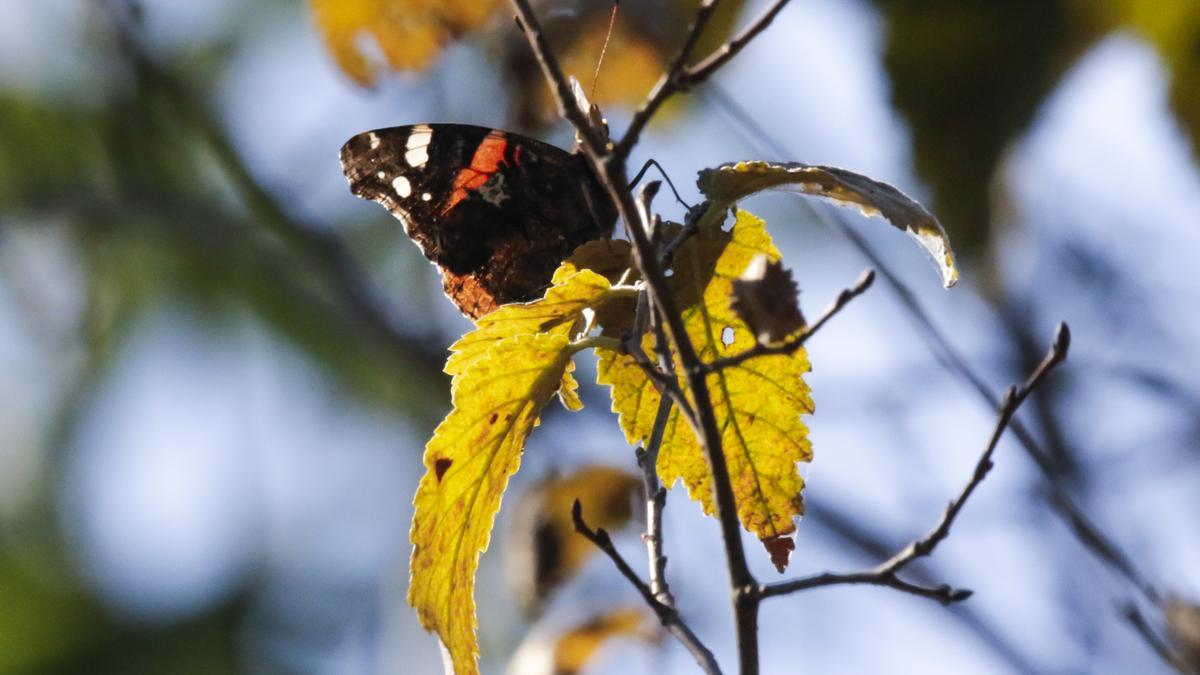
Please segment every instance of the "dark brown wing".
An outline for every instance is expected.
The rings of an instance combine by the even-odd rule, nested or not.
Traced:
[[[465,125],[433,124],[376,129],[352,137],[340,150],[343,168],[354,194],[379,202],[403,223],[406,233],[442,272],[446,293],[466,315],[476,319],[503,304],[540,298],[558,264],[578,246],[590,240],[610,236],[615,216],[597,181],[582,158],[545,143],[501,131]]]

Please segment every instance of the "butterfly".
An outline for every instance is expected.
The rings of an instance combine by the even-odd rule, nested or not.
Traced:
[[[558,265],[578,246],[595,239],[610,237],[617,216],[599,181],[583,156],[534,139],[496,129],[458,124],[419,124],[366,131],[351,138],[341,148],[340,159],[353,194],[379,203],[401,221],[408,236],[441,271],[445,293],[469,318],[478,318],[505,304],[540,298]]]

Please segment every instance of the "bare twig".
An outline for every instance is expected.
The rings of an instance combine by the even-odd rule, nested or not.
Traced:
[[[1010,426],[1025,452],[1035,463],[1045,478],[1049,487],[1046,499],[1056,514],[1064,520],[1078,540],[1096,557],[1125,579],[1150,603],[1157,604],[1160,596],[1152,583],[1140,572],[1129,556],[1088,517],[1062,483],[1060,471],[1053,458],[1020,420],[1013,420]],[[999,406],[999,400],[979,374],[975,372],[934,323],[911,290],[882,260],[860,234],[846,222],[840,214],[827,209],[816,208],[807,201],[799,201],[799,205],[827,228],[848,240],[874,266],[895,295],[929,349],[946,369],[966,383],[989,407]],[[780,159],[787,159],[789,154],[783,144],[764,130],[760,124],[729,95],[714,86],[711,98],[741,126],[752,132],[754,144]]]
[[[754,22],[733,38],[713,51],[709,56],[687,70],[687,86],[693,86],[707,79],[717,70],[722,67],[768,27],[787,4],[790,0],[776,0],[771,6],[764,10]]]
[[[721,447],[721,436],[699,356],[687,332],[680,312],[666,282],[666,278],[630,191],[623,158],[609,153],[607,147],[597,142],[586,118],[571,99],[562,73],[541,32],[540,26],[527,0],[512,0],[525,34],[562,110],[580,133],[584,154],[616,207],[634,246],[634,258],[646,284],[649,299],[663,320],[665,330],[675,348],[695,410],[697,439],[706,456],[713,477],[714,511],[720,524],[730,578],[741,673],[753,675],[758,672],[757,616],[758,596],[753,592],[757,585],[746,561],[728,467]]]
[[[830,319],[839,312],[852,300],[866,291],[873,283],[875,276],[874,270],[866,269],[853,286],[843,290],[818,318],[815,322],[793,337],[777,345],[770,345],[759,343],[747,350],[729,357],[717,359],[704,365],[705,371],[712,372],[736,366],[748,360],[759,356],[768,355],[791,354],[801,347]]]
[[[663,552],[663,540],[662,513],[666,503],[667,491],[659,482],[657,470],[657,458],[664,437],[666,425],[670,417],[671,405],[669,399],[662,397],[660,401],[649,439],[644,449],[639,449],[637,460],[643,474],[644,491],[646,500],[647,530],[643,536],[647,549],[650,579],[649,586],[656,599],[668,606],[674,606],[674,600],[670,593],[665,574],[667,559]]]
[[[920,585],[902,580],[894,573],[881,572],[877,570],[848,573],[823,573],[788,581],[765,585],[760,590],[761,597],[767,598],[815,588],[837,585],[848,585],[863,584],[889,587],[907,593],[936,600],[946,605],[967,599],[973,592],[965,589],[954,589],[946,585],[933,587]]]
[[[713,654],[699,639],[673,607],[660,601],[648,585],[642,581],[616,549],[607,531],[603,528],[591,529],[583,519],[580,500],[575,500],[572,509],[572,517],[576,531],[590,541],[610,558],[624,577],[633,585],[654,612],[664,627],[676,637],[693,655],[702,669],[711,675],[719,675],[720,669]]]
[[[884,586],[935,599],[947,604],[964,600],[972,593],[967,590],[954,590],[947,586],[933,588],[915,585],[898,579],[898,573],[917,558],[927,556],[948,536],[952,525],[966,502],[993,467],[992,457],[1000,439],[1023,401],[1068,354],[1071,333],[1065,323],[1059,325],[1053,343],[1041,362],[1022,386],[1009,388],[1000,407],[995,427],[970,479],[956,498],[948,505],[935,526],[926,536],[914,541],[891,558],[870,571],[840,574],[830,573],[767,585],[758,588],[762,598],[783,595],[815,587],[839,584],[871,584]]]
[[[688,61],[717,4],[716,0],[707,0],[701,3],[683,46],[663,76],[658,80],[645,101],[635,113],[625,134],[615,146],[614,155],[623,159],[632,151],[646,125],[666,100],[676,93],[685,91],[705,81],[735,56],[748,44],[768,27],[781,10],[788,4],[789,0],[777,0],[749,26],[736,36],[716,49],[694,66],[689,66]]]

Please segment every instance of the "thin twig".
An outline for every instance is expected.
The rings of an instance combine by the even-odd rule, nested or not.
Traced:
[[[642,130],[662,105],[670,96],[684,88],[681,79],[687,71],[687,65],[693,51],[716,8],[719,0],[703,0],[698,7],[692,23],[685,37],[684,42],[666,70],[653,87],[646,100],[635,113],[625,134],[614,150],[617,157],[625,158],[636,144]]]
[[[801,347],[829,320],[846,306],[849,302],[869,289],[875,278],[874,269],[866,269],[852,287],[842,290],[837,297],[818,318],[815,322],[793,337],[781,343],[774,345],[759,343],[747,350],[729,357],[714,360],[705,365],[705,371],[714,372],[739,365],[747,360],[764,355],[782,355],[791,354]]]
[[[965,504],[993,467],[992,457],[1001,437],[1021,404],[1033,390],[1041,384],[1049,373],[1068,356],[1070,334],[1067,324],[1059,324],[1053,343],[1041,362],[1023,385],[1009,388],[1000,407],[997,420],[987,446],[978,461],[973,474],[960,493],[947,507],[932,530],[922,538],[912,542],[901,551],[872,570],[852,573],[829,573],[761,586],[758,592],[763,597],[773,597],[816,587],[840,584],[871,584],[891,587],[907,592],[936,599],[945,604],[964,600],[971,595],[971,591],[951,589],[948,585],[933,588],[916,585],[900,580],[898,575],[905,567],[918,558],[930,555],[939,544],[947,538],[953,523]]]
[[[968,385],[989,407],[999,406],[999,400],[979,374],[975,372],[935,324],[911,290],[880,258],[860,233],[850,226],[838,212],[815,207],[805,200],[797,204],[827,228],[848,240],[879,272],[886,284],[893,292],[926,345],[944,367]],[[1059,470],[1051,456],[1020,420],[1013,420],[1010,426],[1025,452],[1035,463],[1045,478],[1050,489],[1046,498],[1053,510],[1064,520],[1078,540],[1096,557],[1122,576],[1150,603],[1157,604],[1160,596],[1155,588],[1136,566],[1131,558],[1088,517],[1062,483]],[[732,96],[714,86],[711,98],[753,136],[752,143],[781,160],[788,159],[789,153],[781,142],[771,136]]]
[[[721,672],[714,655],[699,639],[673,607],[660,601],[648,585],[642,581],[616,549],[608,532],[604,528],[591,529],[583,520],[581,504],[577,498],[572,506],[572,514],[575,530],[590,541],[610,558],[624,577],[635,587],[666,629],[674,635],[693,656],[703,670],[711,675],[717,675]]]
[[[710,55],[694,66],[688,68],[686,84],[690,87],[702,82],[710,77],[717,70],[722,67],[768,27],[787,4],[790,0],[777,0],[769,7],[749,26],[736,36],[713,51]]]
[[[933,587],[921,585],[901,580],[895,573],[881,573],[875,570],[848,573],[823,573],[783,582],[765,585],[759,591],[763,598],[772,597],[825,586],[863,584],[889,587],[907,593],[936,600],[946,605],[967,599],[973,592],[965,589],[954,589],[946,585]]]
[[[701,3],[683,46],[667,71],[656,83],[645,101],[635,113],[624,135],[614,148],[614,154],[619,158],[626,158],[638,141],[643,130],[660,107],[673,95],[702,83],[741,51],[751,41],[767,28],[782,9],[788,4],[789,0],[777,0],[749,26],[736,36],[716,49],[694,66],[689,66],[687,62],[701,34],[715,9],[716,1],[708,0]]]
[[[665,574],[667,559],[663,552],[664,538],[663,532],[662,513],[666,503],[667,491],[659,482],[657,470],[657,459],[664,437],[671,410],[671,401],[664,396],[660,401],[650,436],[644,449],[639,449],[637,460],[643,474],[644,491],[646,500],[647,530],[643,537],[647,548],[649,568],[649,587],[655,598],[664,604],[673,607],[674,603]]]

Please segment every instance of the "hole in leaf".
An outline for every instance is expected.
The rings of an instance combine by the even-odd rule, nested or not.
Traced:
[[[722,343],[727,347],[731,346],[734,341],[734,331],[731,327],[727,326],[722,330],[721,339]]]

